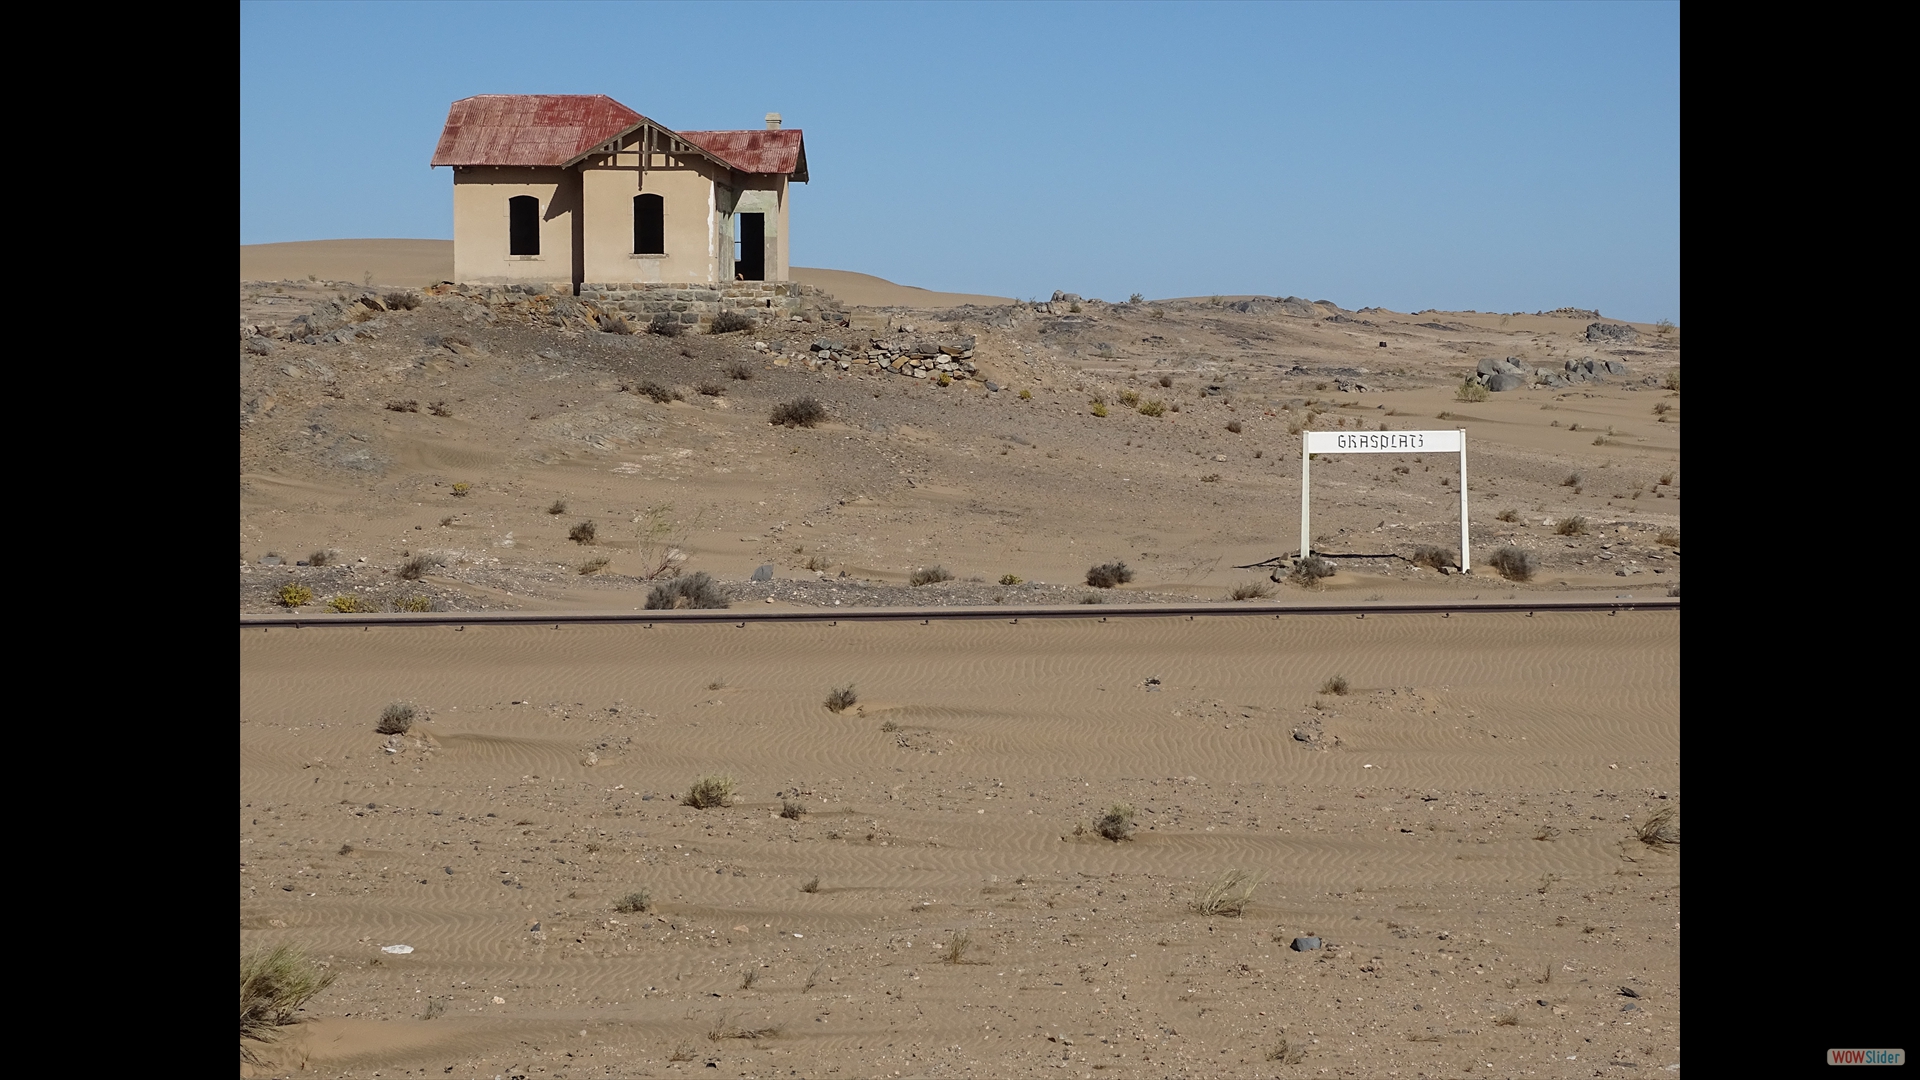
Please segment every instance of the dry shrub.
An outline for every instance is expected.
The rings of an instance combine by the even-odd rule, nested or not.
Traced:
[[[682,799],[682,803],[687,806],[700,809],[726,806],[733,792],[735,783],[731,777],[723,776],[705,776],[693,784]]]
[[[1320,694],[1346,696],[1350,691],[1350,683],[1343,675],[1335,675],[1326,680],[1320,689]]]
[[[1169,375],[1162,375],[1158,380],[1158,384],[1163,388],[1171,388],[1173,385],[1173,378]]]
[[[1108,408],[1104,402],[1096,402],[1091,405],[1090,411],[1093,416],[1103,418],[1109,415]]]
[[[614,904],[614,911],[625,914],[635,914],[647,912],[651,906],[651,896],[646,890],[637,890],[627,894]]]
[[[798,820],[807,813],[807,809],[802,804],[789,800],[783,800],[779,816],[784,819],[793,820]]]
[[[569,530],[568,538],[577,544],[590,545],[595,543],[597,535],[597,525],[592,519],[578,523]]]
[[[826,708],[835,713],[840,713],[853,706],[858,701],[853,685],[849,685],[831,690],[824,703]]]
[[[453,415],[451,408],[445,401],[433,402],[428,407],[429,411],[432,415],[445,418]]]
[[[1243,429],[1241,422],[1237,420],[1232,420],[1226,426],[1226,430],[1232,433],[1237,434],[1242,433]]]
[[[583,576],[592,575],[604,569],[611,563],[607,557],[596,557],[583,563],[578,569],[578,573]]]
[[[1138,407],[1138,412],[1143,415],[1151,417],[1162,417],[1166,411],[1165,403],[1156,399],[1143,401]]]
[[[412,400],[390,401],[386,403],[385,408],[390,411],[409,413],[419,413],[419,402]]]
[[[800,886],[800,891],[809,894],[817,894],[820,888],[820,878],[816,876]]]
[[[657,403],[663,404],[682,399],[682,395],[655,382],[649,380],[641,383],[635,388],[635,392],[652,400]]]
[[[998,583],[1003,586],[1016,586],[1024,583],[1024,579],[1012,573],[1004,574],[1000,579]]]
[[[1670,806],[1656,812],[1645,822],[1635,828],[1636,838],[1647,845],[1657,848],[1663,848],[1680,844],[1680,829],[1674,822],[1678,808]]]
[[[740,381],[752,381],[756,376],[754,369],[745,362],[735,362],[727,367],[724,372],[728,378]]]
[[[322,970],[292,945],[279,945],[270,950],[243,952],[240,958],[240,1055],[243,1062],[257,1063],[261,1060],[248,1042],[265,1043],[277,1038],[277,1028],[295,1023],[298,1010],[333,983],[334,973]]]
[[[1272,596],[1274,591],[1270,585],[1263,581],[1237,583],[1228,593],[1228,600],[1239,601],[1255,599],[1264,599]]]
[[[619,335],[630,335],[634,333],[634,328],[620,312],[602,313],[595,316],[595,324],[604,332]]]
[[[1518,523],[1521,519],[1519,512],[1513,508],[1503,509],[1498,515],[1496,519],[1502,522],[1511,523]]]
[[[826,419],[826,409],[815,397],[808,396],[781,403],[774,408],[770,416],[770,424],[777,426],[812,428]]]
[[[409,291],[395,291],[386,293],[383,299],[387,307],[391,310],[412,310],[418,308],[422,302],[419,294]]]
[[[1465,403],[1477,403],[1487,401],[1490,396],[1490,392],[1488,388],[1470,377],[1465,379],[1456,392],[1456,400]]]
[[[723,396],[725,392],[724,384],[712,381],[702,381],[695,386],[696,392],[701,395],[714,397]]]
[[[1680,534],[1678,530],[1669,528],[1661,530],[1656,537],[1656,542],[1661,545],[1678,549],[1680,545]]]
[[[563,499],[557,499],[546,509],[548,514],[556,516],[562,515],[566,513],[568,506],[567,502]]]
[[[1236,917],[1243,914],[1259,881],[1259,876],[1239,869],[1233,869],[1226,872],[1206,889],[1194,903],[1194,911],[1204,916],[1219,916]]]
[[[1538,559],[1530,552],[1516,546],[1506,545],[1496,550],[1487,560],[1489,565],[1505,579],[1521,582],[1529,581],[1539,569]]]
[[[1443,570],[1458,564],[1455,554],[1446,548],[1432,545],[1416,545],[1409,560],[1413,565],[1438,570]]]
[[[740,1039],[755,1040],[779,1034],[782,1028],[776,1025],[756,1028],[743,1027],[733,1022],[730,1016],[722,1016],[718,1023],[707,1034],[708,1039],[715,1042],[730,1039]]]
[[[1278,1062],[1288,1064],[1299,1064],[1305,1060],[1306,1052],[1305,1048],[1293,1048],[1285,1037],[1281,1037],[1275,1046],[1266,1053],[1265,1057],[1268,1062]]]
[[[1141,400],[1140,394],[1131,388],[1120,392],[1119,399],[1121,403],[1131,408],[1139,405]]]
[[[964,930],[956,933],[941,950],[940,955],[942,962],[949,964],[961,964],[966,963],[965,957],[972,945],[970,933]]]
[[[1108,840],[1117,842],[1129,839],[1134,827],[1135,810],[1132,806],[1122,803],[1116,803],[1109,807],[1102,816],[1094,822],[1094,831]]]
[[[1582,485],[1584,481],[1583,474],[1576,471],[1570,474],[1562,480],[1560,486],[1567,487],[1578,487]]]
[[[306,586],[295,583],[288,583],[281,586],[275,593],[276,602],[283,606],[290,608],[302,606],[311,602],[314,597],[312,590]]]
[[[385,735],[396,735],[405,734],[410,730],[416,715],[416,710],[411,704],[403,702],[394,702],[385,707],[376,725],[376,732]]]
[[[930,567],[917,568],[910,574],[909,585],[916,587],[953,580],[954,575],[943,566],[937,564]]]
[[[1334,576],[1336,570],[1329,561],[1319,556],[1309,556],[1295,563],[1287,576],[1288,581],[1304,586],[1315,586],[1325,579]]]
[[[334,553],[326,549],[315,550],[310,554],[307,561],[310,566],[317,567],[323,567],[333,561]]]
[[[420,555],[407,558],[397,570],[397,576],[403,580],[412,581],[417,581],[438,567],[438,560],[430,556]]]
[[[350,594],[341,594],[333,597],[328,601],[328,607],[333,611],[341,614],[367,612],[376,610],[370,602],[358,596]]]
[[[392,609],[397,612],[418,613],[428,612],[434,610],[434,602],[428,597],[421,594],[396,599],[391,602]]]
[[[1110,562],[1092,567],[1087,571],[1085,580],[1087,585],[1096,588],[1111,588],[1131,582],[1134,578],[1134,572],[1122,562]]]
[[[737,311],[723,311],[715,317],[709,328],[709,333],[715,335],[745,331],[754,329],[757,325],[756,321],[751,317]]]
[[[729,596],[704,571],[676,577],[655,585],[649,592],[645,604],[647,610],[708,609],[724,609],[730,606]]]
[[[1560,519],[1555,525],[1556,534],[1564,536],[1572,536],[1585,535],[1588,531],[1588,522],[1583,516],[1573,515]]]
[[[666,313],[661,313],[655,315],[650,321],[647,328],[649,333],[659,336],[672,338],[680,336],[684,329],[684,325],[673,315]]]

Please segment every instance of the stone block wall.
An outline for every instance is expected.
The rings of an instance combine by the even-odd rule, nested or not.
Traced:
[[[837,310],[840,306],[825,290],[795,282],[737,282],[722,284],[628,283],[586,283],[579,286],[578,298],[604,311],[625,313],[642,327],[659,315],[668,315],[689,326],[708,323],[724,310],[765,318],[769,312],[794,315],[803,311]]]

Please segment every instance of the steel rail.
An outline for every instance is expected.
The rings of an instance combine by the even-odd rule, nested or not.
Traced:
[[[241,614],[240,628],[311,627],[438,626],[644,624],[648,625],[849,622],[919,622],[969,620],[1096,619],[1101,622],[1126,618],[1291,616],[1296,615],[1339,615],[1359,617],[1401,614],[1510,613],[1680,610],[1678,597],[1617,598],[1521,599],[1277,605],[1222,602],[1169,604],[923,607],[755,611],[732,609],[551,613],[521,611],[352,614]]]

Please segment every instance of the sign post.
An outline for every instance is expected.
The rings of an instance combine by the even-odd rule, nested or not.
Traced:
[[[1300,558],[1311,555],[1310,510],[1310,461],[1315,454],[1352,453],[1458,453],[1460,465],[1459,485],[1462,572],[1471,572],[1466,457],[1466,434],[1464,429],[1423,431],[1341,432],[1307,431],[1303,437]]]

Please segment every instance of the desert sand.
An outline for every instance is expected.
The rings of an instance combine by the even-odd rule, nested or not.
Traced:
[[[428,285],[427,253],[380,241],[330,255],[364,267],[242,253],[240,610],[274,613],[282,585],[307,586],[306,627],[241,628],[241,947],[299,944],[338,977],[246,1074],[265,1076],[785,1076],[1672,1076],[1679,1060],[1679,847],[1643,844],[1635,830],[1679,801],[1679,613],[1664,611],[1331,615],[1296,610],[1331,602],[1678,595],[1678,332],[1636,324],[1637,341],[1586,341],[1591,314],[1232,309],[1234,298],[1020,305],[840,277],[841,305],[744,333],[666,338],[589,332],[546,299],[428,290],[416,309],[365,313],[342,341],[289,341],[294,318],[378,286]],[[635,611],[670,548],[752,611],[1201,600],[1272,613],[1231,618],[904,620],[791,624],[322,627],[331,598],[455,611]],[[1467,429],[1474,573],[1410,564],[1415,546],[1459,547],[1457,466],[1451,457],[1350,456],[1313,462],[1315,544],[1339,569],[1316,588],[1271,579],[1298,542],[1300,430],[1382,429]],[[815,339],[858,340],[841,313],[905,333],[974,335],[981,378],[951,384],[808,364]],[[1623,361],[1630,374],[1455,401],[1459,380],[1484,356]],[[1244,911],[1206,916],[1194,904],[1229,870],[1255,876]],[[1491,574],[1484,556],[1500,544],[1525,548],[1541,565],[1530,582]],[[817,428],[770,426],[772,406],[810,394],[827,407]],[[703,775],[735,780],[731,805],[695,810],[678,799]],[[1131,838],[1113,842],[1090,830],[1112,803],[1135,808]],[[374,732],[382,707],[410,701],[421,717],[405,736]],[[1136,572],[1120,589],[1089,589],[1086,568],[1120,559]],[[953,580],[913,588],[910,574],[937,563]],[[851,684],[856,704],[830,712],[828,691]]]

